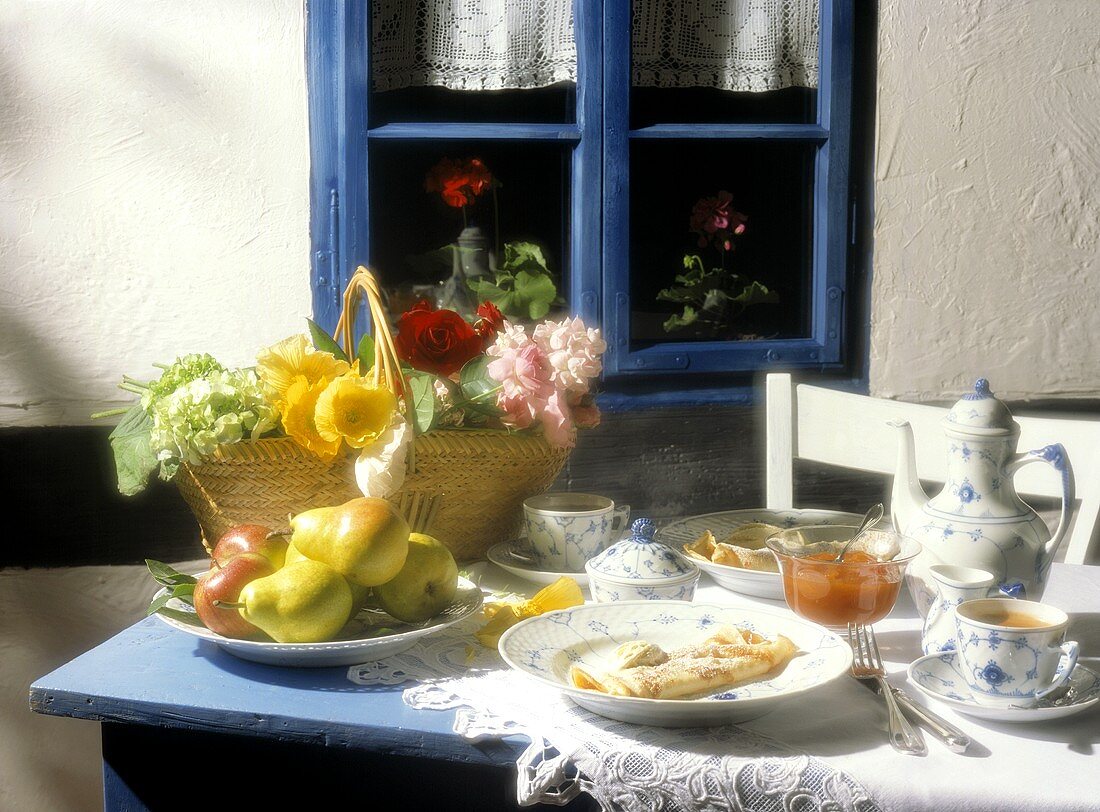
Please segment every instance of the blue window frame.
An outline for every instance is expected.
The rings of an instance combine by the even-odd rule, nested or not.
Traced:
[[[818,88],[813,119],[802,123],[685,123],[665,120],[631,127],[630,0],[588,0],[574,3],[578,69],[574,123],[531,123],[371,121],[369,4],[361,0],[312,0],[307,6],[307,53],[311,155],[311,216],[313,304],[315,320],[331,329],[336,323],[342,289],[358,264],[372,262],[371,213],[367,185],[371,164],[385,144],[439,141],[520,141],[563,144],[571,146],[568,234],[569,305],[589,323],[601,323],[610,346],[605,359],[606,376],[627,381],[645,374],[745,372],[773,366],[835,368],[844,362],[846,284],[852,241],[853,196],[849,187],[854,26],[852,0],[821,0]],[[715,143],[800,145],[811,156],[809,288],[803,304],[805,329],[799,337],[733,341],[664,341],[643,345],[631,340],[630,170],[632,153],[642,145],[663,142],[670,144]]]

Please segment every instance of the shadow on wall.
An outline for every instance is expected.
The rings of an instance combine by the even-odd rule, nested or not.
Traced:
[[[102,808],[102,789],[99,726],[85,721],[48,717],[33,713],[28,709],[28,688],[30,683],[142,618],[154,587],[143,566],[70,568],[53,570],[0,569],[0,727],[6,734],[0,738],[0,762],[5,766],[0,779],[0,810],[96,810]]]

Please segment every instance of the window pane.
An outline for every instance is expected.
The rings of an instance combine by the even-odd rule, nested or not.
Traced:
[[[812,239],[814,146],[787,142],[731,141],[645,141],[632,144],[630,190],[631,340],[635,349],[666,341],[708,341],[806,337],[809,333],[809,296],[812,268]]]
[[[532,3],[522,0],[370,0],[370,80],[372,92],[372,126],[396,122],[448,121],[473,122],[569,123],[574,120],[577,55],[571,2]]]
[[[746,0],[633,0],[632,39],[632,128],[658,123],[806,123],[815,121],[818,74],[819,0],[775,0],[771,2],[750,2]]]
[[[519,322],[533,300],[549,302],[557,312],[563,305],[554,297],[568,298],[570,147],[550,143],[485,141],[375,142],[370,151],[371,260],[395,300],[390,309],[397,313],[420,297],[434,298],[439,305],[469,312],[480,299],[498,295],[498,304],[508,317]],[[521,267],[535,277],[543,259],[554,287],[542,283],[535,288],[511,291],[510,279],[503,282],[503,293],[517,293],[505,298],[480,286],[476,293],[463,283],[463,275],[476,283],[496,283],[494,269],[504,269],[509,244],[514,248],[512,267]],[[466,228],[480,230],[481,242],[472,230],[466,230],[459,253],[454,247]],[[478,194],[477,179],[486,180],[485,171],[492,177],[492,184],[483,183]],[[482,170],[470,165],[472,158],[481,161]],[[456,255],[461,267],[458,275],[454,274]]]
[[[559,83],[549,87],[518,90],[465,91],[436,87],[414,87],[371,93],[370,119],[372,127],[401,122],[573,123],[575,119],[576,95],[573,83]]]

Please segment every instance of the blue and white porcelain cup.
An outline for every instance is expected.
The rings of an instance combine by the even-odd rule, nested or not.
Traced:
[[[561,492],[543,494],[526,499],[523,503],[526,523],[528,550],[532,563],[546,571],[579,573],[584,571],[585,563],[620,536],[629,519],[630,505],[617,506],[610,498],[593,494]]]
[[[1077,662],[1079,650],[1077,642],[1064,640],[1069,618],[1065,612],[1050,605],[1032,601],[1003,598],[988,598],[965,601],[955,608],[956,643],[959,671],[963,674],[975,702],[990,707],[1013,708],[1030,707],[1065,684]]]

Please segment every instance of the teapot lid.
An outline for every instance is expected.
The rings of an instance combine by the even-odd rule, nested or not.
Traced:
[[[973,392],[965,394],[950,410],[944,418],[944,423],[947,428],[972,433],[988,435],[1004,435],[1016,433],[1019,429],[1006,405],[991,392],[988,380],[983,377],[976,381]]]
[[[614,544],[588,562],[586,568],[589,572],[621,580],[658,580],[683,578],[697,573],[699,569],[668,545],[654,540],[656,526],[651,519],[639,518],[632,523],[630,536]]]

